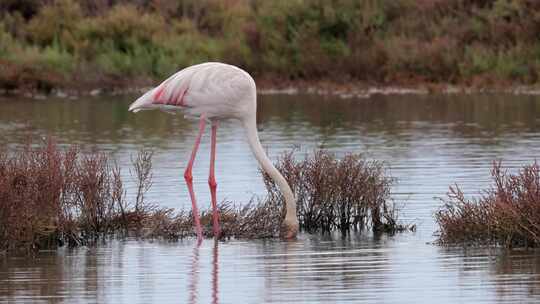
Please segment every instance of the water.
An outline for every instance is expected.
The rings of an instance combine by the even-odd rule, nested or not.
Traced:
[[[389,237],[375,238],[368,234],[342,238],[338,235],[324,236],[302,234],[295,242],[269,241],[205,241],[199,249],[190,239],[175,243],[129,241],[112,243],[94,248],[63,249],[50,252],[41,252],[34,257],[5,257],[0,260],[0,302],[199,303],[326,302],[359,303],[432,303],[480,302],[491,303],[538,302],[540,298],[540,251],[522,250],[442,248],[431,244],[437,228],[432,216],[451,184],[458,183],[467,195],[474,195],[489,185],[489,172],[492,160],[502,160],[505,167],[514,172],[540,155],[540,97],[507,95],[410,96],[374,96],[368,99],[350,100],[312,96],[260,96],[259,123],[261,141],[273,159],[285,150],[296,147],[300,155],[321,146],[340,155],[347,152],[363,153],[367,158],[386,161],[389,173],[399,181],[392,189],[392,197],[403,206],[402,221],[417,223],[418,231]],[[0,143],[16,150],[27,138],[53,135],[63,144],[82,143],[83,149],[105,151],[118,160],[128,181],[131,158],[142,146],[154,150],[154,185],[148,198],[170,208],[189,208],[190,204],[182,174],[196,134],[197,122],[159,112],[127,113],[126,109],[133,96],[82,99],[34,101],[9,98],[0,99]],[[218,181],[218,200],[248,201],[254,196],[264,196],[264,188],[254,159],[251,155],[239,123],[222,122],[218,131],[216,174]],[[195,188],[201,207],[208,208],[210,200],[207,179],[209,164],[209,132],[203,139],[194,170]]]

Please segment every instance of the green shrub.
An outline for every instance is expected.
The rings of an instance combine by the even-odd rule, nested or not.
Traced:
[[[493,69],[496,65],[497,57],[493,50],[487,49],[485,47],[476,45],[476,46],[465,47],[464,61],[460,65],[460,71],[463,76],[468,77],[485,73]]]
[[[501,79],[520,80],[524,81],[528,78],[530,69],[529,68],[529,64],[530,64],[526,58],[530,58],[530,56],[527,56],[527,50],[524,49],[529,47],[527,46],[517,46],[506,51],[502,51],[498,53],[497,60],[497,64],[495,68],[495,72]]]
[[[74,70],[75,62],[73,55],[61,48],[58,44],[55,44],[42,49],[34,46],[24,47],[14,47],[11,52],[4,57],[6,61],[23,66],[32,67],[37,70],[45,71],[58,72],[64,74],[68,74]]]
[[[27,26],[26,30],[32,42],[44,47],[57,43],[62,47],[66,48],[72,51],[76,48],[76,36],[77,26],[83,16],[82,10],[78,3],[71,0],[55,0],[52,5],[43,7],[34,18],[31,19]]]
[[[513,80],[517,80],[525,82],[533,82],[536,76],[532,75],[534,68],[534,62],[530,62],[528,58],[534,58],[529,49],[529,47],[517,46],[509,49],[495,50],[480,46],[465,47],[465,59],[460,66],[461,74],[465,77],[469,77],[479,75],[491,74],[499,79]]]
[[[6,57],[15,42],[13,38],[6,30],[4,24],[0,24],[0,59]]]

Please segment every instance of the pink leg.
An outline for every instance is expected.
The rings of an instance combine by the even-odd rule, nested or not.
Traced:
[[[212,203],[213,215],[213,227],[214,237],[219,238],[220,231],[219,220],[219,216],[217,206],[217,196],[216,198],[217,183],[215,179],[215,160],[216,148],[217,130],[218,124],[217,120],[212,122],[211,145],[210,170],[208,182],[210,187]]]
[[[197,207],[196,200],[193,188],[193,184],[192,169],[197,151],[200,143],[201,138],[205,128],[205,117],[201,117],[199,125],[199,132],[196,139],[187,168],[186,169],[184,175],[189,192],[192,203],[192,209],[196,231],[199,243],[202,241],[202,228],[200,223],[199,212]]]

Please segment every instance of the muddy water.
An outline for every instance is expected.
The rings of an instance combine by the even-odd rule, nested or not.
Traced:
[[[432,218],[450,184],[457,183],[471,196],[489,184],[489,169],[493,160],[501,160],[512,172],[540,156],[540,98],[531,96],[487,95],[412,96],[376,96],[366,99],[343,100],[313,96],[260,96],[259,112],[260,138],[272,159],[283,151],[295,147],[303,154],[321,146],[342,155],[346,152],[364,153],[367,158],[387,161],[389,174],[398,179],[391,196],[402,205],[402,221],[417,223],[418,231],[379,239],[367,234],[346,237],[301,235],[296,242],[264,241],[231,241],[215,243],[210,239],[197,248],[190,240],[177,243],[147,242],[115,242],[93,248],[63,249],[53,252],[41,252],[35,258],[8,257],[0,258],[0,302],[221,303],[301,302],[433,303],[480,302],[491,303],[540,302],[540,251],[444,248],[431,245],[437,228]],[[122,166],[128,182],[130,157],[143,146],[154,150],[154,184],[148,199],[169,207],[186,208],[190,205],[182,175],[196,132],[197,122],[159,112],[126,113],[131,96],[93,98],[78,100],[53,100],[38,101],[4,98],[0,100],[0,142],[15,150],[28,138],[53,135],[63,144],[80,143],[85,149],[105,151],[115,157]],[[264,196],[264,188],[255,162],[243,137],[243,132],[236,122],[223,122],[218,131],[218,154],[216,168],[218,183],[218,199],[247,202],[254,196]],[[194,171],[195,189],[202,207],[208,207],[210,198],[207,182],[209,155],[209,135],[203,139]]]

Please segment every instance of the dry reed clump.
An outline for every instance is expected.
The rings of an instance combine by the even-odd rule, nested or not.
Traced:
[[[28,251],[37,249],[50,248],[65,244],[72,246],[89,244],[105,238],[114,236],[118,237],[131,236],[145,238],[160,238],[170,240],[175,240],[194,235],[192,213],[183,210],[177,211],[146,202],[145,195],[152,185],[152,152],[142,151],[132,160],[133,166],[131,173],[137,180],[136,194],[133,202],[127,202],[119,167],[115,165],[103,154],[82,154],[75,145],[63,151],[50,138],[46,143],[33,147],[29,142],[21,151],[8,155],[7,151],[0,150],[0,252],[24,249]],[[278,235],[281,218],[281,208],[273,202],[266,201],[257,203],[252,202],[242,207],[235,207],[231,202],[222,202],[219,207],[222,229],[222,237],[253,238],[274,237]],[[212,236],[211,215],[210,210],[203,210],[201,219],[205,236]]]
[[[485,191],[480,198],[466,199],[458,186],[450,187],[450,191],[443,207],[434,215],[440,228],[439,243],[446,245],[458,244],[471,245],[498,245],[508,247],[540,247],[540,167],[536,162],[531,165],[524,166],[517,174],[510,174],[501,168],[500,163],[494,163],[491,173],[493,181],[493,185]]]
[[[133,170],[129,172],[137,180],[135,201],[127,202],[119,167],[109,160],[104,154],[96,153],[84,154],[75,146],[62,150],[51,138],[44,143],[33,146],[30,142],[16,153],[8,153],[0,148],[0,252],[24,249],[28,251],[54,247],[65,244],[72,246],[91,244],[109,237],[122,237],[159,238],[169,240],[176,240],[194,235],[192,212],[159,207],[146,201],[145,195],[152,185],[152,153],[142,150],[133,161]],[[393,206],[388,204],[389,190],[392,179],[384,176],[383,166],[377,162],[368,162],[355,155],[348,155],[340,161],[332,154],[320,150],[312,157],[296,163],[290,152],[281,158],[277,165],[291,184],[298,198],[301,228],[309,232],[339,229],[344,232],[351,229],[358,230],[370,227],[377,232],[393,232],[407,228],[397,224],[397,214]],[[269,238],[278,236],[283,216],[282,195],[266,175],[265,182],[269,191],[268,199],[243,205],[236,205],[230,202],[223,202],[218,205],[223,238]],[[202,210],[201,220],[204,236],[212,237],[211,210]]]
[[[224,201],[218,204],[221,231],[220,238],[245,238],[249,239],[258,238],[273,238],[279,236],[279,229],[282,219],[281,206],[272,201],[252,202],[239,207],[231,202]],[[155,210],[146,216],[142,224],[143,228],[139,236],[147,238],[160,238],[170,240],[175,240],[182,239],[186,237],[195,236],[193,229],[193,217],[192,213],[181,210],[177,212],[173,209],[161,209]],[[203,235],[206,237],[213,237],[212,222],[212,215],[211,210],[207,209],[201,211],[201,224],[203,227]]]
[[[0,250],[29,249],[46,248],[66,243],[72,245],[85,244],[111,234],[123,232],[138,226],[141,221],[141,213],[148,212],[149,204],[138,208],[131,208],[125,201],[125,194],[120,177],[120,168],[113,166],[104,154],[94,154],[84,155],[74,146],[63,151],[50,138],[46,143],[33,148],[30,142],[20,151],[10,155],[4,150],[0,157]],[[139,184],[145,184],[140,179]]]
[[[311,156],[307,156],[302,160],[296,160],[293,156],[293,152],[286,153],[281,157],[276,166],[283,174],[289,183],[297,199],[297,214],[299,218],[300,229],[309,232],[339,230],[344,233],[353,230],[357,231],[370,228],[375,232],[387,232],[391,233],[415,228],[411,226],[399,224],[397,219],[398,215],[395,205],[390,201],[390,188],[394,180],[386,175],[383,163],[376,161],[368,161],[356,154],[347,154],[340,160],[333,154],[323,150],[318,150]],[[269,193],[269,201],[278,202],[281,206],[283,199],[278,187],[268,175],[264,173],[264,181]]]

